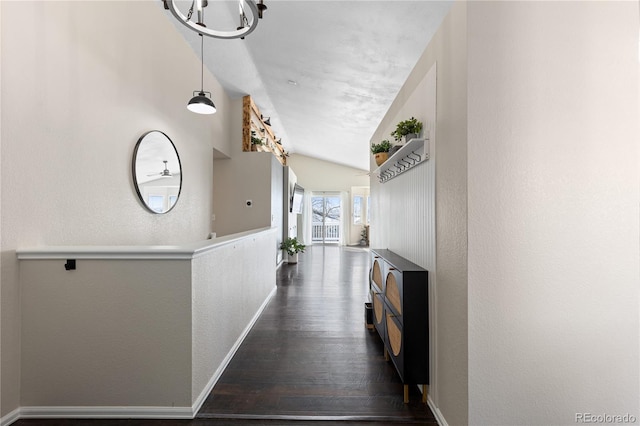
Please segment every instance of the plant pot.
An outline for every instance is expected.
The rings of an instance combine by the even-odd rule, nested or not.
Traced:
[[[378,153],[374,154],[374,158],[377,165],[380,166],[388,159],[388,152],[380,152],[382,153]]]
[[[251,150],[252,152],[256,152],[257,150],[257,145],[253,144],[251,146]]]
[[[405,135],[405,143],[407,143],[412,139],[416,139],[418,138],[418,134],[413,133]]]
[[[287,261],[289,264],[294,264],[298,263],[298,253],[296,253],[292,255],[290,254],[288,254]]]

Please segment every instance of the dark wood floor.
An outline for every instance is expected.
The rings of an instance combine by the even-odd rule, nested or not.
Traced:
[[[239,349],[194,420],[21,420],[15,424],[19,426],[36,425],[77,426],[184,425],[309,425],[319,426],[344,422],[350,426],[411,424],[436,425],[435,418],[426,404],[421,403],[418,389],[412,389],[410,404],[403,404],[403,388],[393,366],[384,360],[382,343],[375,332],[368,331],[364,324],[364,302],[367,297],[368,252],[362,249],[332,246],[313,246],[300,256],[298,265],[284,264],[278,271],[277,292]]]

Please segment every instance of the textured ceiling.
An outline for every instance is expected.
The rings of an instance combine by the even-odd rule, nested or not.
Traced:
[[[273,129],[288,151],[365,170],[369,167],[369,140],[412,69],[451,6],[452,1],[304,1],[266,0],[267,10],[255,31],[243,40],[225,40],[205,38],[205,64],[233,98],[250,94],[265,116],[270,116]],[[215,13],[216,22],[227,20],[233,25],[238,2],[209,1],[211,5],[204,10],[210,14]],[[167,16],[199,55],[200,47],[198,34],[179,24],[167,10]],[[207,14],[205,22],[212,18]]]

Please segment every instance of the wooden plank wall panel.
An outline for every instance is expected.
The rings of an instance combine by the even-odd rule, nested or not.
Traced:
[[[434,161],[430,161],[415,168],[384,184],[377,184],[378,188],[375,192],[374,202],[380,205],[374,221],[381,226],[375,226],[375,231],[378,235],[374,246],[387,248],[432,272],[435,268],[435,173]]]

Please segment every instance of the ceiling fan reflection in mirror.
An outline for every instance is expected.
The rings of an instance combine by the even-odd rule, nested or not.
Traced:
[[[147,174],[147,176],[159,176],[164,178],[165,177],[171,177],[173,176],[169,169],[168,168],[167,164],[168,162],[167,160],[163,160],[164,166],[164,170],[158,173]]]

